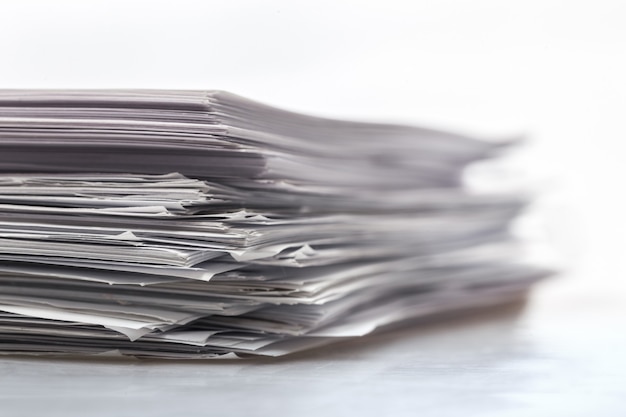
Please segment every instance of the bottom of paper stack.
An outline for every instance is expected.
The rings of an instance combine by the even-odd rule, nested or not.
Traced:
[[[295,210],[237,208],[237,190],[177,175],[67,174],[8,174],[0,177],[0,353],[10,354],[61,354],[84,355],[111,353],[141,357],[204,358],[251,354],[279,356],[343,338],[361,336],[392,323],[434,314],[504,303],[524,295],[530,286],[548,272],[521,262],[520,249],[506,229],[522,205],[510,197],[469,195],[457,190],[421,193],[414,209],[389,213],[375,210],[347,213],[304,212]]]

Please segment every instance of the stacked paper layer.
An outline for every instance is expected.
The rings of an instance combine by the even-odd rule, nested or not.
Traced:
[[[527,202],[521,195],[475,194],[464,188],[462,174],[470,163],[496,155],[502,146],[439,131],[400,126],[346,122],[316,118],[275,109],[224,92],[162,91],[1,91],[0,102],[0,351],[7,353],[52,353],[93,354],[115,352],[129,355],[180,358],[202,358],[236,354],[280,355],[342,338],[363,335],[388,324],[425,315],[501,303],[518,297],[548,272],[523,261],[523,246],[509,235],[510,226]]]

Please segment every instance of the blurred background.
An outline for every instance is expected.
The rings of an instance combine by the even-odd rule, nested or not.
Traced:
[[[518,399],[513,391],[501,394],[520,407],[512,407],[506,412],[545,411],[547,415],[588,415],[591,410],[606,415],[623,415],[626,405],[621,397],[626,386],[626,335],[623,328],[626,317],[626,231],[624,194],[626,134],[626,2],[620,0],[432,1],[365,0],[305,1],[67,1],[0,0],[0,88],[137,88],[222,89],[288,109],[331,117],[406,123],[448,129],[489,138],[525,135],[529,142],[525,168],[547,198],[543,221],[547,235],[562,256],[564,274],[540,286],[515,325],[517,334],[510,343],[527,347],[526,352],[503,359],[511,378],[527,376],[527,384],[514,388],[527,396]],[[450,345],[445,332],[443,340],[424,347],[423,355]],[[487,403],[477,402],[472,410],[489,411]],[[479,336],[495,340],[498,329]],[[455,408],[443,401],[439,406],[453,414]],[[437,392],[445,397],[446,378]]]

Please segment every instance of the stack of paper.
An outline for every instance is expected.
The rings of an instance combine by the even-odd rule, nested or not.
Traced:
[[[474,193],[463,187],[462,175],[467,164],[495,155],[503,146],[447,133],[410,127],[329,120],[282,111],[223,92],[159,91],[25,91],[0,91],[0,351],[7,353],[50,353],[91,354],[114,352],[138,356],[201,358],[235,354],[281,355],[341,338],[364,335],[383,325],[430,314],[501,303],[518,297],[548,272],[522,260],[523,246],[509,235],[510,225],[526,204],[524,196]]]

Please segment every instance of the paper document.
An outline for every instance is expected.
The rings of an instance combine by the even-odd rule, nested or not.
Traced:
[[[551,273],[545,268],[525,260],[526,245],[512,236],[509,228],[528,203],[529,197],[516,192],[486,194],[467,189],[462,176],[470,164],[500,155],[508,144],[490,142],[450,133],[414,127],[323,119],[281,110],[219,91],[97,90],[0,90],[0,353],[86,355],[113,352],[140,357],[207,358],[228,355],[281,355],[348,337],[359,337],[388,324],[428,315],[507,302],[524,294],[532,284]]]

